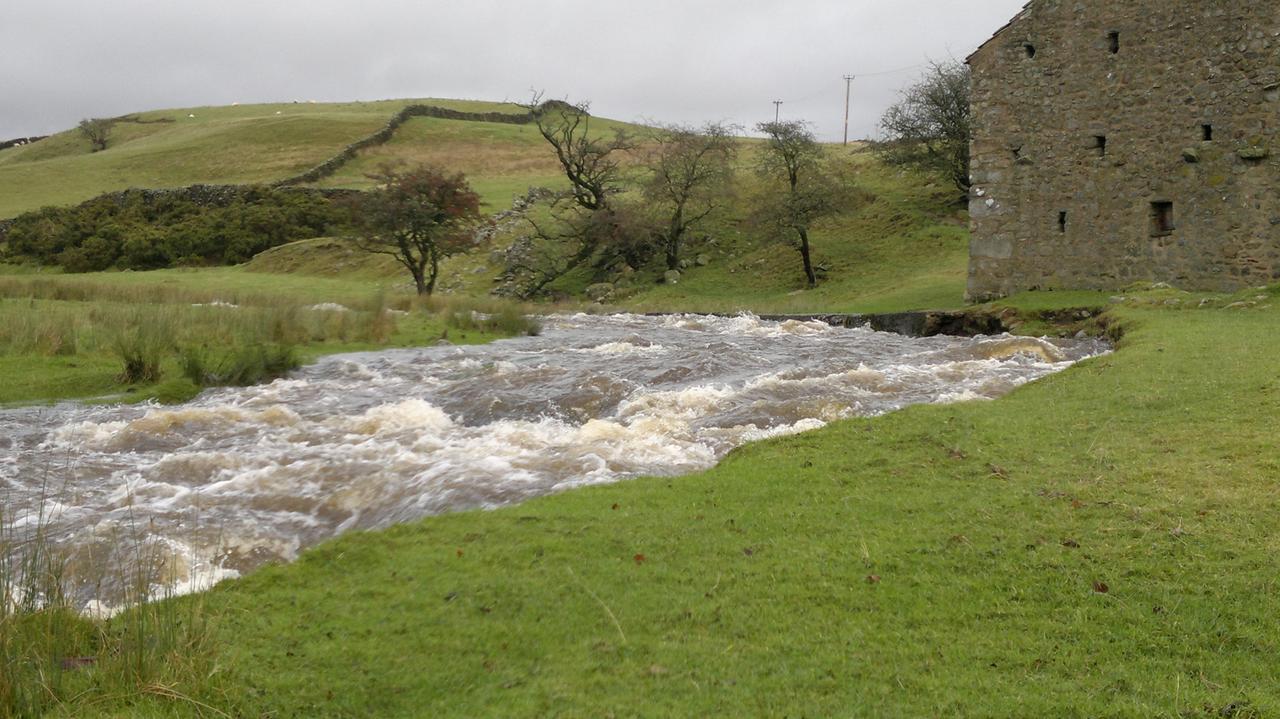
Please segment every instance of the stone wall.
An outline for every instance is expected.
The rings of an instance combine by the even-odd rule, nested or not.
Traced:
[[[47,138],[49,136],[32,136],[34,137],[18,138],[1,142],[0,143],[0,151],[14,147],[27,145]]]
[[[426,117],[455,120],[517,124],[528,124],[533,122],[532,114],[515,114],[492,112],[481,113],[465,112],[435,106],[419,105],[410,105],[395,114],[384,127],[372,134],[347,146],[336,155],[317,166],[295,176],[276,182],[274,186],[283,186],[312,183],[334,174],[343,166],[355,158],[360,151],[390,141],[399,127],[413,117]]]
[[[1027,289],[1113,289],[1139,281],[1164,281],[1185,289],[1224,290],[1280,279],[1280,4],[1255,0],[1036,0],[973,56],[972,237],[968,295],[981,300]]]

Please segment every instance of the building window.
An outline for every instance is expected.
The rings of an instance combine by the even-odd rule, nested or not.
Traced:
[[[1153,237],[1169,236],[1175,229],[1173,203],[1165,201],[1151,202],[1151,233]]]
[[[1108,34],[1108,47],[1111,54],[1118,54],[1120,47],[1120,33],[1117,31],[1113,31]]]
[[[1024,46],[1024,50],[1027,58],[1032,60],[1036,55],[1037,51],[1035,45],[1027,42]]]
[[[1064,211],[1060,211],[1058,214],[1058,229],[1060,233],[1065,233],[1067,229],[1068,212]]]
[[[1209,142],[1213,140],[1213,126],[1210,124],[1204,124],[1201,126],[1202,134],[1202,141]]]
[[[1107,153],[1107,137],[1103,135],[1093,136],[1093,142],[1092,146],[1099,157],[1105,157]]]

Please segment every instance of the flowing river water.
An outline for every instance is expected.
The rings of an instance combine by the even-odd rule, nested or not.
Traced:
[[[459,509],[496,507],[582,485],[614,482],[641,475],[676,475],[710,467],[730,449],[752,440],[809,430],[842,418],[880,414],[912,404],[992,398],[1109,348],[1101,341],[997,337],[921,339],[808,322],[698,316],[577,315],[546,317],[543,335],[472,347],[445,346],[333,356],[268,385],[208,391],[184,406],[88,406],[76,404],[0,410],[0,493],[14,533],[44,527],[51,541],[71,551],[73,563],[100,573],[82,589],[86,601],[102,587],[102,576],[137,552],[130,542],[172,549],[163,580],[185,592],[269,562],[292,560],[300,550],[348,530],[375,528]]]

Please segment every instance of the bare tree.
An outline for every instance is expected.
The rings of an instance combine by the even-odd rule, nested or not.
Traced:
[[[450,175],[429,166],[420,166],[406,170],[388,166],[368,176],[379,183],[377,188],[351,200],[356,235],[352,238],[359,248],[370,253],[389,255],[407,269],[413,277],[418,294],[431,295],[438,279],[441,260],[470,248],[476,225],[482,221],[479,196],[471,188],[461,173]]]
[[[110,119],[95,118],[97,119],[82,119],[78,126],[79,133],[90,142],[93,153],[107,148],[110,133],[115,121]]]
[[[817,286],[817,278],[812,264],[809,230],[813,223],[836,212],[839,206],[839,189],[828,174],[822,149],[806,123],[795,121],[761,123],[756,129],[767,137],[757,169],[766,186],[757,206],[757,216],[767,224],[795,235],[794,245],[801,255],[805,275],[810,289]]]
[[[626,182],[624,163],[625,155],[635,147],[633,139],[621,129],[601,133],[593,128],[588,104],[559,101],[544,101],[536,94],[526,106],[539,133],[551,147],[570,186],[568,191],[553,199],[545,216],[533,211],[525,216],[533,232],[508,253],[507,274],[524,278],[524,286],[517,294],[531,297],[562,275],[592,259],[603,242],[620,236],[614,198],[625,190]]]
[[[712,123],[700,128],[669,126],[661,128],[655,133],[645,163],[650,174],[644,186],[644,195],[655,211],[661,212],[666,220],[661,240],[668,270],[678,270],[683,241],[690,230],[729,200],[737,147],[732,128],[723,124]]]
[[[540,102],[540,96],[535,96],[527,107],[530,111],[540,134],[552,147],[570,184],[573,200],[584,209],[591,211],[607,209],[611,197],[623,189],[621,155],[634,148],[633,140],[625,131],[616,128],[609,134],[593,133],[591,126],[591,117],[588,103],[573,104],[561,101]]]
[[[967,194],[970,186],[970,147],[971,127],[970,104],[970,71],[967,65],[957,61],[934,63],[919,81],[903,91],[901,100],[887,110],[881,120],[881,127],[887,140],[877,147],[886,162],[943,174],[962,192]]]

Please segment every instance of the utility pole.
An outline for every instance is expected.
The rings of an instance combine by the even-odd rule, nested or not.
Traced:
[[[778,123],[780,120],[780,107],[784,101],[780,100],[776,100],[772,101],[775,106],[775,123]]]
[[[844,145],[848,146],[848,133],[851,91],[851,84],[855,77],[854,75],[846,75],[842,77],[846,82],[846,100],[844,122]]]

